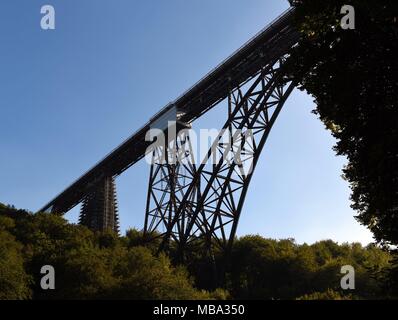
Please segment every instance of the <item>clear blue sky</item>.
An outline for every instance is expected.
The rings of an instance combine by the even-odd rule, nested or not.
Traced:
[[[288,7],[288,2],[281,0],[151,0],[147,1],[119,0],[0,0],[0,202],[35,211],[55,196],[138,128],[163,106],[178,96],[284,10]],[[238,231],[238,235],[257,234],[274,238],[295,238],[299,243],[328,239],[339,241],[359,241],[365,244],[372,240],[371,234],[354,220],[355,213],[350,207],[348,184],[341,177],[341,170],[346,161],[341,157],[336,157],[332,149],[335,141],[311,111],[314,107],[312,99],[302,92],[296,91],[291,96],[273,130],[259,162],[246,201]],[[122,230],[132,227],[142,228],[149,170],[146,162],[141,162],[117,179],[118,195]],[[40,27],[40,7],[45,4],[52,4],[56,11],[56,31],[43,31]],[[200,127],[220,128],[225,118],[224,110],[215,110],[199,122]],[[66,216],[72,221],[76,221],[78,208]]]

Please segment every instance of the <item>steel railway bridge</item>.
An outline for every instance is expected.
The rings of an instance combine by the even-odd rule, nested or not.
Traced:
[[[159,162],[153,161],[151,165],[146,210],[144,231],[146,235],[155,235],[161,238],[160,251],[172,242],[183,252],[191,242],[201,240],[211,252],[213,246],[217,246],[217,250],[229,251],[233,242],[247,191],[253,172],[271,129],[295,84],[284,80],[284,62],[290,50],[299,40],[299,34],[292,25],[294,9],[290,8],[183,94],[156,114],[152,119],[65,190],[43,207],[40,211],[63,214],[81,203],[80,223],[94,230],[112,229],[118,232],[118,220],[115,183],[115,178],[148,154],[151,142],[145,140],[148,130],[155,128],[166,120],[176,122],[179,128],[189,128],[194,121],[216,106],[222,103],[227,104],[226,119],[222,129],[238,130],[242,136],[250,130],[252,134],[250,141],[242,138],[240,143],[242,162],[234,162],[234,147],[221,142],[221,136],[216,138],[205,159],[196,164],[190,151],[191,143],[188,134],[177,134],[172,144],[164,148],[157,148],[150,151],[154,157],[171,152],[170,148],[185,150],[183,158],[176,162]],[[222,154],[215,163],[209,164],[207,160],[217,154]],[[248,164],[251,170],[242,172],[242,163]]]

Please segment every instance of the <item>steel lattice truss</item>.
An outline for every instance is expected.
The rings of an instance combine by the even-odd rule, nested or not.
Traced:
[[[169,148],[157,149],[154,153],[154,157],[166,159],[165,163],[154,163],[151,168],[145,228],[145,232],[150,234],[156,231],[162,236],[161,250],[173,240],[181,252],[193,241],[204,241],[210,251],[214,244],[224,251],[228,251],[233,242],[248,187],[259,157],[272,127],[284,103],[294,87],[293,83],[283,81],[283,58],[266,66],[254,77],[230,91],[228,98],[228,117],[221,132],[198,167],[193,164],[192,147],[189,137],[184,131]],[[174,164],[168,163],[170,153],[174,147],[184,155]]]
[[[181,207],[182,201],[186,201],[188,206],[197,202],[198,196],[198,188],[193,188],[188,198],[184,199],[190,186],[193,184],[193,178],[196,173],[196,169],[192,147],[189,135],[186,131],[180,131],[176,138],[168,148],[157,147],[153,152],[153,164],[151,165],[148,195],[144,230],[147,234],[151,234],[157,231],[164,233],[168,228],[170,223],[173,219],[177,210]],[[172,232],[175,238],[181,237],[185,234],[186,217],[182,216],[173,225]],[[177,151],[179,161],[165,161],[165,159],[171,160],[169,149]]]

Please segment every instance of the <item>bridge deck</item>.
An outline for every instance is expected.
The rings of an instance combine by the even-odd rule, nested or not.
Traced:
[[[165,107],[148,122],[109,154],[101,161],[83,175],[54,199],[44,206],[40,211],[54,211],[60,213],[67,212],[83,200],[85,196],[99,181],[108,176],[118,176],[145,156],[146,150],[150,143],[145,141],[145,136],[152,123],[172,106],[175,106],[184,113],[180,121],[191,123],[227,97],[230,88],[234,88],[257,74],[262,67],[286,53],[298,40],[299,34],[291,25],[294,9],[289,9],[262,30],[233,54],[173,102]]]

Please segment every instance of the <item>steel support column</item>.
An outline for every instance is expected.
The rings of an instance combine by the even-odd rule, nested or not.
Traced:
[[[150,173],[146,212],[144,229],[144,233],[148,236],[164,232],[170,228],[171,236],[174,239],[178,239],[184,235],[187,221],[189,221],[189,217],[182,215],[178,219],[174,220],[176,212],[180,207],[187,190],[192,184],[193,177],[196,173],[195,158],[188,130],[181,130],[173,141],[169,141],[167,147],[159,146],[153,151]],[[196,203],[198,198],[198,186],[194,186],[189,197],[184,199],[187,207],[192,203]],[[173,228],[170,227],[173,221]],[[175,156],[175,160],[171,159]]]
[[[246,82],[231,90],[228,99],[228,118],[221,132],[209,150],[205,158],[195,170],[189,171],[189,182],[184,184],[183,188],[169,180],[177,179],[174,173],[181,164],[176,164],[176,168],[167,170],[161,167],[152,168],[152,180],[150,180],[149,196],[156,190],[164,194],[154,209],[156,213],[158,224],[151,224],[151,230],[155,229],[162,223],[163,229],[157,229],[163,238],[160,250],[164,249],[172,239],[182,255],[188,245],[198,241],[205,243],[209,254],[212,255],[214,245],[223,251],[228,252],[232,246],[247,190],[259,157],[267,139],[270,131],[286,100],[294,88],[294,83],[283,81],[283,57],[262,69],[260,73]],[[163,179],[155,180],[160,171],[164,176],[164,188],[158,183]],[[179,193],[178,201],[172,201],[172,194]],[[172,214],[166,214],[172,205]]]

